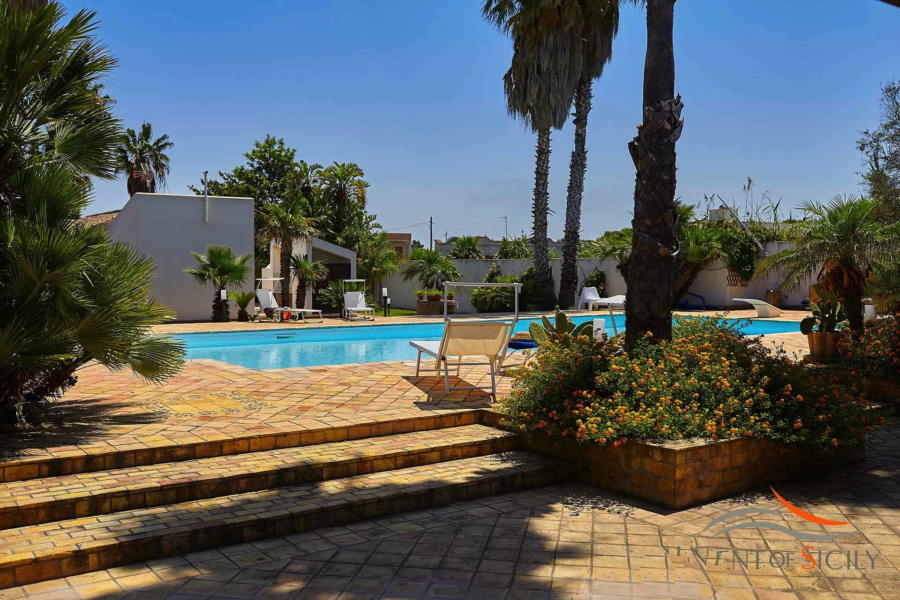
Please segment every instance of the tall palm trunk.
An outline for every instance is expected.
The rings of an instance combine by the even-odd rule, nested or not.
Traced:
[[[549,200],[548,184],[549,180],[550,136],[550,129],[546,128],[538,132],[537,137],[535,175],[532,212],[533,220],[533,235],[535,275],[539,308],[545,310],[553,308],[555,300],[555,294],[552,273],[549,261],[548,226]]]
[[[280,264],[280,275],[282,278],[281,291],[282,289],[282,306],[291,307],[291,257],[293,253],[293,238],[289,235],[281,235],[281,241]]]
[[[676,157],[675,146],[683,125],[681,117],[682,104],[680,98],[674,96],[674,80],[673,21],[675,0],[647,0],[647,37],[643,89],[643,121],[636,136],[629,144],[629,150],[636,168],[636,176],[632,250],[627,280],[626,325],[626,347],[630,348],[648,331],[658,340],[671,338],[671,312],[673,293],[673,253],[676,223],[675,201],[676,175]]]
[[[561,270],[558,303],[561,308],[568,308],[574,305],[578,280],[577,267],[577,257],[580,240],[581,213],[587,157],[586,147],[586,132],[588,115],[591,109],[592,89],[592,80],[588,77],[582,77],[579,81],[575,97],[574,132],[574,147],[571,155],[564,234],[563,257]]]

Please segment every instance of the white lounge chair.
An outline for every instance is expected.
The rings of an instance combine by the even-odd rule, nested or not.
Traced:
[[[745,298],[733,298],[732,302],[742,302],[750,304],[756,309],[757,317],[762,318],[766,318],[777,317],[781,315],[781,310],[778,308],[762,300]]]
[[[420,375],[422,354],[435,358],[434,367],[430,371],[440,372],[443,367],[446,392],[461,389],[490,389],[491,395],[496,400],[496,375],[513,327],[513,321],[459,321],[447,320],[441,341],[411,341],[410,345],[418,351],[416,367],[416,375]],[[456,360],[456,374],[459,375],[460,366],[482,365],[486,364],[490,366],[491,386],[451,386],[449,379],[449,360]],[[463,357],[484,357],[488,362],[462,362]]]
[[[276,316],[276,320],[281,320],[281,315],[286,312],[306,322],[306,315],[318,316],[319,322],[324,321],[321,309],[303,309],[279,306],[275,298],[273,291],[268,289],[258,289],[256,292],[258,308],[258,312],[261,312],[268,308],[273,309]]]
[[[344,302],[343,317],[349,320],[354,320],[354,318],[359,318],[365,320],[375,320],[375,312],[374,308],[367,306],[364,292],[354,291],[354,292],[344,292]]]
[[[589,310],[594,310],[603,307],[607,308],[614,331],[614,335],[618,335],[618,328],[613,313],[613,309],[625,309],[626,295],[621,294],[609,297],[599,297],[591,299],[588,304]]]
[[[586,308],[590,310],[590,303],[592,300],[599,299],[600,297],[596,287],[584,287],[581,292],[578,303],[578,309]]]

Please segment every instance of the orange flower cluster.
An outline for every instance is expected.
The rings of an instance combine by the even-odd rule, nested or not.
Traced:
[[[735,328],[717,319],[693,319],[676,322],[673,341],[653,344],[649,339],[627,354],[617,340],[602,343],[586,338],[572,338],[542,349],[536,362],[521,375],[505,405],[509,420],[524,430],[537,430],[549,435],[618,446],[628,440],[674,440],[688,438],[726,439],[740,437],[759,437],[806,444],[824,448],[857,444],[874,424],[875,414],[852,392],[832,382],[823,382],[815,370],[789,362],[783,355],[770,353],[757,341],[746,338]]]
[[[858,340],[854,340],[848,330],[841,331],[836,343],[836,347],[844,365],[862,375],[874,378],[894,380],[900,380],[900,317],[883,317],[865,324],[864,332]]]

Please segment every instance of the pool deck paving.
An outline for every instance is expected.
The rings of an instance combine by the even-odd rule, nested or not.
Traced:
[[[580,485],[558,484],[320,529],[0,590],[0,598],[220,598],[279,597],[314,598],[592,598],[615,597],[754,598],[900,598],[900,429],[889,429],[869,448],[866,463],[848,468],[840,475],[784,486],[783,493],[818,515],[851,522],[857,532],[834,543],[800,542],[780,531],[756,529],[711,533],[701,531],[711,517],[741,506],[778,508],[770,494],[751,495],[672,513]],[[492,402],[481,390],[445,392],[440,376],[416,376],[413,363],[395,362],[256,370],[211,360],[193,360],[165,384],[156,385],[91,364],[79,372],[79,382],[52,408],[53,421],[42,428],[0,434],[0,479],[19,493],[14,502],[59,513],[36,513],[31,523],[52,542],[57,520],[76,490],[103,500],[124,489],[144,495],[157,481],[174,489],[187,479],[209,486],[233,467],[256,475],[306,460],[304,469],[350,451],[355,465],[367,459],[374,470],[394,441],[366,444],[368,436],[408,433],[422,457],[431,444],[494,444],[475,428],[470,441],[462,428],[444,436],[440,427],[478,427],[472,416]],[[168,324],[156,328],[170,333],[347,326],[346,322],[328,318],[324,324],[210,323]],[[778,566],[735,564],[733,550],[792,553],[794,564]],[[803,543],[853,562],[848,568],[804,569]],[[764,335],[763,342],[799,357],[806,351],[805,335],[791,334]],[[463,367],[459,378],[471,385],[486,385],[490,379],[485,367]],[[177,465],[182,459],[206,459],[211,469],[198,474]],[[484,476],[492,458],[472,458],[471,477]],[[375,324],[433,322],[435,318],[399,317],[378,320]],[[392,472],[371,477],[412,481],[425,476]],[[498,395],[509,394],[512,378],[499,377]],[[780,320],[800,320],[806,313],[786,310]],[[470,480],[466,470],[447,465],[461,482]],[[129,465],[155,465],[128,477]],[[822,529],[796,520],[790,524],[796,529]],[[729,317],[751,317],[755,311],[730,311]],[[250,487],[242,479],[234,490],[263,489]]]
[[[783,508],[768,490],[670,513],[579,484],[558,484],[296,534],[149,561],[2,590],[0,599],[119,598],[187,600],[237,598],[280,598],[342,600],[375,598],[568,599],[642,598],[793,599],[887,599],[900,597],[900,431],[896,427],[881,432],[868,449],[866,461],[820,478],[778,486],[779,493],[815,516],[850,523],[837,528],[847,536],[828,542],[801,541],[781,531],[754,528],[723,531],[723,524],[706,529],[713,519],[737,508],[775,512],[750,517],[754,522],[781,525],[806,533],[821,533],[827,528],[803,521]]]

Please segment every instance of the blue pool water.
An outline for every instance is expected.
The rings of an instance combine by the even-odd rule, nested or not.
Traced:
[[[443,330],[443,322],[432,322],[420,324],[332,327],[317,328],[313,327],[238,332],[181,334],[177,337],[185,341],[188,359],[212,359],[256,369],[266,369],[416,359],[416,353],[409,345],[409,340],[439,340]],[[743,331],[749,335],[794,332],[799,330],[796,321],[741,321]],[[525,331],[533,319],[521,319],[515,329]],[[624,331],[624,314],[615,317],[619,330]],[[591,320],[597,316],[573,317],[576,324]],[[607,315],[607,330],[613,331]]]

